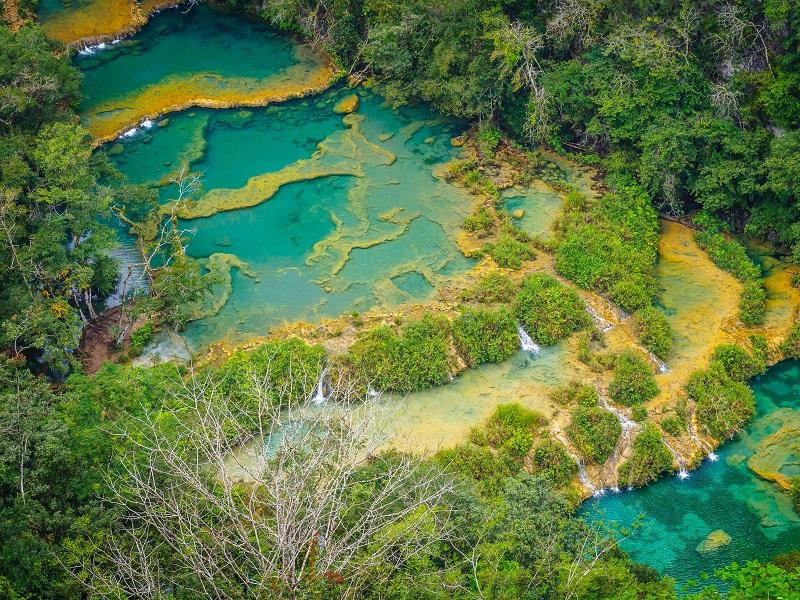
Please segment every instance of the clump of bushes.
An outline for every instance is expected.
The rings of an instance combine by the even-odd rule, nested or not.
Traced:
[[[599,463],[604,463],[612,453],[621,434],[621,426],[615,415],[595,404],[594,406],[580,405],[573,411],[570,422],[567,428],[567,434],[583,458]]]
[[[632,456],[619,467],[618,473],[620,482],[624,485],[638,487],[656,479],[661,474],[672,469],[672,454],[664,443],[660,432],[655,425],[647,423],[633,442]]]
[[[790,494],[795,510],[800,514],[800,477],[796,477],[791,480]]]
[[[800,358],[800,320],[795,322],[786,338],[781,345],[781,350],[786,358]]]
[[[479,127],[477,131],[476,138],[478,149],[484,156],[490,160],[494,158],[496,150],[502,138],[502,133],[488,122],[484,121]]]
[[[484,244],[481,250],[481,253],[491,256],[498,266],[516,270],[520,269],[524,261],[534,259],[536,255],[530,244],[530,238],[523,232],[507,226],[500,234],[496,242]]]
[[[539,413],[527,409],[516,403],[499,405],[486,423],[484,429],[487,442],[496,449],[504,449],[515,457],[522,458],[528,453],[533,445],[533,439],[534,432],[547,422],[544,416]]]
[[[562,486],[568,485],[578,469],[576,463],[569,455],[563,445],[549,435],[545,435],[539,444],[534,448],[531,458],[531,469],[533,473],[542,475],[557,485]]]
[[[477,283],[474,288],[467,290],[462,294],[462,298],[466,301],[473,301],[483,303],[507,303],[512,301],[517,291],[514,282],[508,275],[499,272],[493,271],[482,277]]]
[[[621,185],[618,189],[605,195],[591,204],[575,192],[568,195],[563,216],[557,226],[555,264],[557,271],[582,287],[606,294],[625,311],[632,312],[651,304],[656,287],[653,271],[657,256],[659,227],[656,212],[646,191],[637,185]]]
[[[742,323],[747,326],[752,326],[762,323],[766,310],[766,291],[760,280],[761,270],[748,256],[744,246],[738,240],[727,237],[713,227],[709,230],[696,233],[695,238],[699,246],[706,251],[713,262],[723,270],[731,274],[743,283],[739,307],[739,317]]]
[[[129,356],[132,357],[139,356],[143,351],[145,346],[152,340],[154,333],[154,328],[153,324],[149,319],[138,328],[131,333],[129,347]]]
[[[675,437],[679,437],[685,429],[685,423],[680,420],[677,416],[670,416],[663,419],[660,423],[662,429],[672,436]]]
[[[611,353],[603,351],[606,346],[603,334],[595,329],[583,332],[579,334],[576,355],[579,361],[587,365],[591,371],[597,373],[606,371],[614,367],[615,357]]]
[[[617,403],[629,406],[641,404],[655,397],[659,393],[651,365],[641,354],[630,350],[626,350],[619,354],[616,360],[613,378],[609,386],[609,393],[612,399]]]
[[[745,382],[755,376],[762,373],[766,370],[766,363],[764,357],[758,352],[751,354],[739,345],[731,344],[723,344],[716,347],[712,355],[712,360],[720,363],[729,377],[737,381]]]
[[[714,359],[707,368],[696,371],[691,375],[686,385],[686,392],[696,403],[696,416],[701,427],[709,434],[718,439],[726,439],[732,437],[755,413],[755,402],[752,392],[745,383],[730,376],[723,362]]]
[[[489,209],[485,206],[482,205],[464,220],[463,227],[466,231],[473,232],[484,231],[488,231],[493,228],[494,219]]]
[[[362,333],[347,353],[347,361],[351,368],[364,377],[378,390],[407,393],[442,384],[449,380],[450,372],[449,350],[450,324],[446,318],[427,315],[419,320],[409,321],[398,334],[390,326],[381,326]]]
[[[588,327],[591,323],[583,302],[576,292],[549,275],[539,273],[527,277],[523,282],[521,288],[514,301],[514,311],[517,318],[523,325],[531,337],[540,344],[551,345],[566,337],[572,333]]]
[[[468,307],[464,309],[459,317],[453,321],[453,334],[459,351],[470,366],[489,362],[499,362],[513,355],[519,344],[514,316],[508,308],[502,307],[494,309],[481,307],[477,308]]]
[[[653,306],[647,306],[635,312],[633,316],[634,327],[636,334],[645,348],[661,359],[667,359],[672,346],[672,330],[664,312]]]
[[[592,386],[575,382],[571,382],[565,386],[556,389],[550,394],[550,398],[557,404],[564,406],[573,404],[590,407],[597,405],[599,397],[596,389]]]

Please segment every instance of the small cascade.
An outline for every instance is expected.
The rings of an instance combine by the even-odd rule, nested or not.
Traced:
[[[589,477],[583,461],[574,453],[570,449],[562,440],[560,440],[567,453],[575,462],[578,468],[578,474],[580,482],[591,492],[594,497],[599,497],[605,495],[605,489],[598,489],[592,482]]]
[[[521,324],[517,324],[517,331],[520,343],[521,349],[526,352],[537,354],[541,352],[541,347],[532,340],[532,339]]]
[[[138,248],[131,240],[122,239],[120,245],[110,252],[110,256],[118,262],[119,277],[115,291],[106,299],[106,306],[111,307],[121,304],[123,294],[129,297],[141,291],[148,291],[148,282],[145,274],[143,261]]]
[[[648,356],[655,365],[660,373],[666,373],[668,370],[666,363],[665,363],[651,352],[648,352]]]
[[[687,431],[690,437],[698,446],[702,451],[708,450],[707,458],[712,462],[717,462],[719,457],[713,450],[713,447],[707,443],[697,436],[693,429],[691,418],[691,415],[687,423]]]
[[[672,448],[666,440],[662,441],[672,454],[675,460],[679,467],[678,478],[682,480],[688,479],[690,475],[685,467],[685,463],[681,455],[677,453],[677,451]]]
[[[325,367],[321,370],[319,379],[316,387],[315,394],[312,399],[312,402],[318,406],[326,403],[328,399],[328,395],[326,395],[326,389],[328,386],[326,381],[328,373],[327,367]]]
[[[591,316],[597,327],[600,331],[604,333],[612,329],[614,326],[613,324],[604,318],[590,305],[586,304],[585,306],[587,313]]]
[[[610,404],[603,393],[598,393],[598,402],[601,407],[615,415],[621,427],[621,434],[611,458],[614,465],[618,465],[624,450],[627,446],[632,434],[640,426],[623,412]],[[614,493],[619,492],[619,488],[615,486],[611,488]]]

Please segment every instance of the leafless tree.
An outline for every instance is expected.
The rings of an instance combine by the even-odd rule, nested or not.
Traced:
[[[120,470],[109,476],[110,500],[120,507],[123,517],[92,563],[83,565],[91,591],[99,597],[160,598],[179,588],[209,597],[297,597],[307,585],[324,580],[340,583],[345,597],[353,597],[380,564],[400,565],[436,541],[447,540],[453,531],[447,502],[442,501],[455,487],[451,477],[404,455],[380,455],[386,441],[384,412],[375,394],[362,394],[342,376],[318,381],[297,370],[276,385],[272,363],[260,372],[251,371],[245,397],[229,398],[224,382],[208,376],[192,375],[176,390],[162,411],[136,419],[137,430],[119,432],[135,442],[135,449],[125,459]]]
[[[563,41],[573,38],[580,48],[594,39],[594,28],[598,17],[603,8],[602,2],[598,0],[557,0],[553,6],[552,15],[546,25],[548,37],[555,40]]]
[[[769,51],[766,39],[767,27],[765,23],[758,23],[747,18],[741,7],[736,4],[730,2],[722,5],[718,11],[717,18],[723,31],[713,37],[724,62],[732,65],[734,57],[747,52],[761,54],[768,69],[772,74],[772,69],[769,57]],[[757,46],[758,51],[754,51]]]

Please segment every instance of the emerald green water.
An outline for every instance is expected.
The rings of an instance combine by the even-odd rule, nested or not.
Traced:
[[[793,510],[789,497],[774,483],[760,479],[747,467],[747,462],[763,439],[778,430],[788,417],[800,413],[800,361],[786,361],[774,367],[752,383],[757,402],[757,416],[737,438],[719,449],[717,463],[707,460],[685,480],[670,476],[639,490],[610,495],[586,503],[581,511],[587,518],[596,516],[623,525],[631,524],[641,514],[644,518],[641,529],[620,545],[635,559],[650,565],[683,584],[734,561],[742,562],[753,559],[768,560],[776,554],[800,548],[800,516]],[[712,553],[702,555],[696,548],[710,532],[721,528],[732,538],[731,543]]]

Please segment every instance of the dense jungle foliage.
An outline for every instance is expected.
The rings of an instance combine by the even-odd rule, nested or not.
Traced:
[[[277,508],[319,501],[317,485],[331,479],[330,445],[348,422],[311,432],[314,444],[262,467],[296,494],[270,498],[264,487],[218,477],[222,457],[265,426],[263,420],[313,393],[326,362],[325,351],[296,340],[273,342],[196,371],[167,364],[142,369],[107,364],[94,376],[83,375],[74,355],[83,324],[94,318],[120,277],[108,253],[114,246],[113,215],[144,215],[156,200],[145,191],[125,187],[76,120],[81,75],[69,65],[68,52],[28,25],[16,33],[0,26],[0,446],[0,597],[13,599],[269,597],[336,598],[348,593],[360,598],[676,598],[673,582],[630,560],[612,541],[616,533],[578,518],[571,482],[578,467],[561,442],[548,434],[543,415],[505,404],[462,445],[424,460],[384,452],[346,472],[326,509],[340,517],[325,535],[307,531],[298,558],[281,545]],[[496,127],[525,144],[544,143],[606,169],[610,190],[594,203],[572,193],[554,245],[558,273],[636,313],[642,341],[658,357],[669,352],[670,335],[653,305],[658,210],[678,214],[699,209],[711,257],[726,257],[729,230],[769,237],[800,258],[798,199],[800,175],[800,5],[790,0],[653,1],[557,0],[535,3],[512,0],[268,0],[236,3],[325,47],[350,73],[379,78],[392,101],[425,100],[444,113],[490,124],[480,141],[484,153],[496,147]],[[554,278],[533,276],[519,286],[497,273],[475,284],[456,319],[429,317],[363,332],[339,367],[400,394],[444,382],[463,364],[501,361],[516,349],[516,319],[524,322],[544,345],[591,325],[579,296]],[[728,437],[753,413],[752,396],[743,381],[764,368],[755,340],[752,353],[725,345],[686,387],[706,433]],[[152,316],[131,344],[140,348],[153,326],[179,327],[189,319],[184,310],[209,284],[175,237],[159,241],[174,258],[173,267],[149,269],[152,296],[133,312]],[[729,566],[719,573],[731,588],[703,591],[698,598],[793,597],[800,584],[796,558]],[[587,460],[603,460],[612,450],[620,425],[597,407],[596,390],[575,388],[563,393],[575,405],[568,435]],[[658,428],[646,423],[619,475],[626,484],[641,485],[673,467]],[[615,369],[614,401],[637,406],[656,393],[651,365],[638,354],[607,359]],[[512,269],[534,252],[510,229],[484,251]],[[762,295],[744,266],[742,320],[758,322]],[[326,551],[346,544],[360,534],[346,560],[324,569]],[[783,347],[787,355],[800,357],[800,328]],[[496,192],[477,170],[472,183],[490,195]],[[466,226],[478,230],[489,222],[478,213]],[[339,385],[370,395],[346,375]]]

